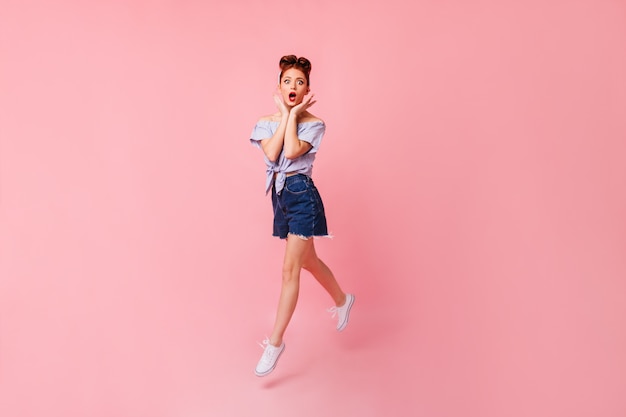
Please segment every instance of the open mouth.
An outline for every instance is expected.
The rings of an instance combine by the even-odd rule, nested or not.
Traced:
[[[289,100],[291,101],[295,101],[296,99],[296,94],[295,92],[291,92],[289,95]]]

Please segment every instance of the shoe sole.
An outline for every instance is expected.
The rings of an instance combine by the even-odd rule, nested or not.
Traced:
[[[346,318],[344,322],[341,326],[337,328],[337,332],[338,330],[340,332],[344,330],[348,323],[349,319],[350,312],[352,307],[355,300],[355,296],[353,295],[351,295],[348,306],[346,314]]]
[[[276,359],[273,366],[270,369],[263,373],[258,373],[255,368],[255,375],[259,377],[262,377],[267,375],[271,373],[275,368],[277,364],[280,357],[284,351],[285,350],[285,346],[283,346]]]

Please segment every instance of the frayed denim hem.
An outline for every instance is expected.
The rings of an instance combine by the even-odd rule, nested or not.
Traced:
[[[310,238],[316,239],[325,238],[332,239],[335,237],[331,234],[323,235],[318,235],[308,236],[300,235],[292,233],[288,233],[288,236],[291,235],[295,236],[303,240],[307,240],[312,239]],[[287,239],[287,237],[283,238],[281,236],[281,239]]]

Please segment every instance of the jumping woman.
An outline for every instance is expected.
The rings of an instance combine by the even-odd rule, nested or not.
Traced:
[[[270,337],[263,341],[264,352],[255,369],[256,376],[265,376],[272,372],[285,348],[283,337],[295,309],[299,292],[300,273],[303,268],[311,273],[333,299],[335,306],[329,309],[338,319],[337,330],[341,331],[346,327],[355,297],[342,291],[332,272],[316,254],[313,237],[329,236],[323,204],[320,195],[311,178],[313,162],[325,131],[324,121],[307,111],[315,103],[313,94],[309,95],[311,64],[307,58],[288,55],[282,57],[279,63],[280,71],[278,88],[274,96],[277,112],[259,119],[251,134],[251,143],[262,150],[267,168],[266,193],[271,192],[274,216],[273,225],[273,236],[286,240],[286,244],[282,272],[282,285],[274,327]]]

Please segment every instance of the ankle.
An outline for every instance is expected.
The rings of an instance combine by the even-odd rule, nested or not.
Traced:
[[[271,337],[269,340],[269,344],[275,347],[280,347],[282,343],[282,338],[275,337]]]
[[[341,307],[344,306],[347,301],[347,295],[344,293],[342,293],[342,294],[339,298],[335,299],[335,302],[337,307]]]

